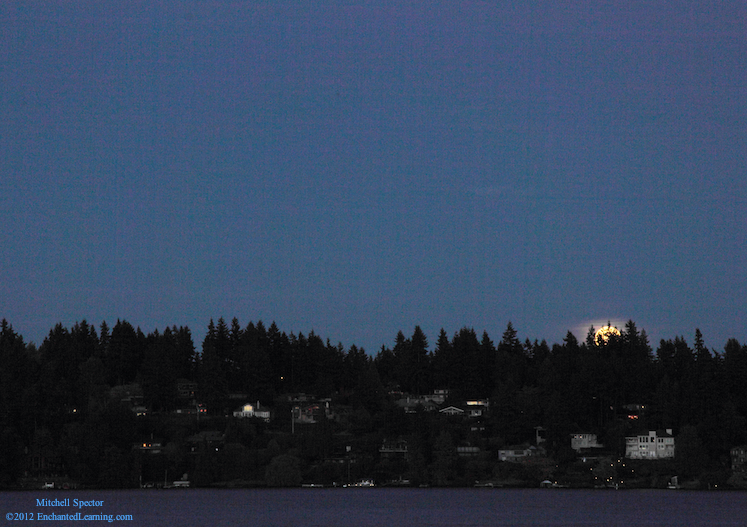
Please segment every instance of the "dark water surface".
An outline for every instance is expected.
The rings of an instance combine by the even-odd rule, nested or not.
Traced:
[[[21,523],[38,524],[40,514],[100,515],[95,519],[84,522],[46,518],[42,525],[93,525],[97,524],[201,526],[444,526],[641,526],[747,526],[747,492],[659,491],[655,490],[601,491],[557,489],[506,490],[480,489],[362,489],[220,490],[187,489],[176,490],[0,492],[0,506],[6,525]],[[45,506],[36,500],[59,500],[60,506]],[[80,502],[92,500],[103,503],[80,507]],[[17,519],[7,519],[16,512],[23,514]],[[116,520],[118,515],[133,518]]]

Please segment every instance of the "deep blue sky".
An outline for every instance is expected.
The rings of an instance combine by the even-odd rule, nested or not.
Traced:
[[[419,2],[3,2],[0,6],[0,311],[27,340],[39,344],[54,324],[127,320],[147,332],[175,324],[192,328],[198,349],[210,318],[275,321],[282,330],[316,334],[373,352],[420,324],[433,346],[440,328],[451,334],[467,325],[498,340],[510,319],[521,337],[559,342],[570,329],[582,340],[589,325],[633,319],[653,342],[683,334],[689,343],[698,326],[708,346],[722,350],[727,338],[747,339],[747,3],[694,1],[456,2]]]

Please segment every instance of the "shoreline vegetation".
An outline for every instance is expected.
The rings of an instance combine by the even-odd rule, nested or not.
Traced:
[[[707,348],[697,328],[691,344],[682,336],[660,341],[655,350],[633,321],[600,334],[592,327],[582,342],[569,332],[560,344],[518,339],[510,321],[496,344],[487,333],[465,327],[450,336],[442,329],[432,347],[418,325],[409,338],[399,331],[391,348],[384,346],[373,355],[354,345],[347,348],[313,333],[286,334],[274,324],[227,322],[211,320],[198,352],[188,327],[172,327],[146,334],[121,319],[111,328],[104,322],[97,328],[82,320],[69,329],[58,323],[38,347],[25,341],[4,318],[0,327],[0,490],[156,488],[377,487],[576,488],[747,489],[744,455],[734,457],[733,448],[743,453],[747,439],[747,346],[729,338],[722,351]],[[671,459],[626,459],[626,436],[671,428],[676,454]],[[582,433],[596,438],[589,448],[572,448],[571,436]]]

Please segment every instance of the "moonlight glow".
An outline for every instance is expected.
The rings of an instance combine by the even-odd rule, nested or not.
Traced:
[[[595,334],[595,344],[600,345],[606,344],[613,335],[618,337],[622,335],[617,328],[610,325],[606,325],[597,330]]]

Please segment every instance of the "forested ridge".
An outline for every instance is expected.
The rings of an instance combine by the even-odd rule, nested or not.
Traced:
[[[574,461],[568,438],[579,431],[595,433],[613,456],[624,454],[624,436],[640,431],[672,428],[677,439],[677,460],[671,469],[682,475],[725,482],[730,475],[730,448],[747,443],[747,347],[730,338],[722,350],[709,349],[697,328],[690,344],[683,336],[660,341],[654,352],[646,334],[631,321],[606,340],[595,339],[593,327],[581,342],[570,331],[562,342],[520,341],[510,321],[497,342],[467,326],[450,336],[442,329],[432,344],[418,326],[409,337],[400,331],[389,348],[385,346],[372,355],[354,345],[333,344],[312,332],[285,334],[275,324],[211,321],[198,353],[189,328],[174,326],[146,334],[121,319],[111,328],[104,322],[97,328],[83,320],[68,328],[58,323],[38,347],[25,341],[5,319],[0,327],[0,487],[13,487],[35,478],[61,478],[81,486],[132,487],[145,480],[186,473],[196,486],[238,481],[254,484],[292,484],[371,477],[425,484],[462,484],[511,475],[530,482],[541,472],[506,465],[496,459],[499,448],[535,441],[535,427],[545,429],[547,456],[559,471]],[[489,400],[489,411],[477,427],[422,409],[407,415],[396,402],[403,394],[424,395],[448,389],[448,403],[457,404],[472,399]],[[312,425],[292,427],[290,394],[310,394],[335,408],[334,417]],[[273,409],[270,421],[232,418],[232,412],[249,400]],[[385,441],[406,441],[409,451],[406,460],[381,459],[379,448]],[[212,431],[220,433],[220,447],[207,449],[207,440],[197,443],[188,439]],[[164,448],[151,457],[135,448],[145,440],[156,441]],[[465,460],[454,453],[459,444],[478,448],[480,454]],[[175,413],[191,401],[201,404],[197,417]],[[138,417],[132,408],[135,399],[148,412]],[[180,393],[179,384],[195,386],[194,394]],[[642,410],[631,419],[627,414],[631,404]]]

